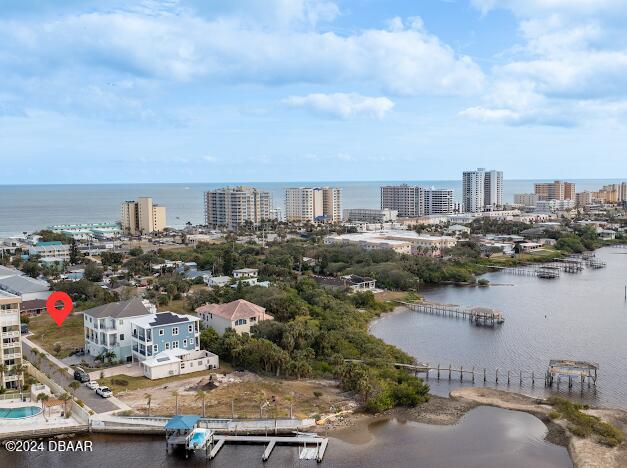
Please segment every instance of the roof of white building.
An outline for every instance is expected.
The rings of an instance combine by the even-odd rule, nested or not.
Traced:
[[[0,279],[1,277],[12,276],[19,276],[23,275],[23,272],[14,268],[7,267],[0,265]]]
[[[109,317],[116,318],[122,318],[140,316],[150,314],[150,312],[139,298],[135,298],[125,301],[120,301],[106,304],[84,311],[84,314],[97,318],[105,318]]]
[[[223,304],[207,304],[196,309],[196,312],[207,312],[218,316],[230,321],[241,319],[247,319],[251,317],[261,317],[267,319],[273,319],[273,317],[265,312],[265,308],[239,298],[238,300]]]
[[[50,287],[48,282],[43,280],[38,280],[27,276],[17,275],[13,275],[0,278],[0,288],[16,294],[24,294],[48,291]]]

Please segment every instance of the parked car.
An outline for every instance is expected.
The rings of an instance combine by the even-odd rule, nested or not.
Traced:
[[[108,398],[112,396],[112,392],[108,387],[104,386],[96,389],[96,393],[102,397],[104,398]]]
[[[76,368],[74,372],[74,379],[82,383],[88,382],[91,380],[89,375],[83,370],[79,368]]]
[[[23,335],[27,335],[29,332],[29,328],[27,324],[22,323],[21,326],[21,334]]]
[[[86,387],[92,390],[97,390],[99,387],[99,385],[97,381],[88,381],[90,382],[86,382],[85,385]]]

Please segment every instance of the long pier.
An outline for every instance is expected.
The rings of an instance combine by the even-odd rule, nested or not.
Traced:
[[[599,364],[582,361],[550,360],[548,368],[545,372],[532,370],[514,370],[498,368],[490,370],[473,366],[465,367],[461,365],[432,365],[428,363],[407,364],[401,363],[391,363],[394,367],[404,369],[416,376],[421,376],[428,382],[432,377],[439,381],[443,380],[475,383],[516,385],[522,387],[529,384],[533,387],[538,382],[544,381],[544,387],[560,386],[562,380],[568,383],[568,388],[572,388],[578,381],[583,392],[585,382],[588,388],[592,386],[596,387]],[[348,360],[344,362],[352,362],[367,363],[362,360]]]
[[[449,305],[427,302],[417,302],[395,301],[413,311],[437,315],[466,319],[477,325],[491,326],[493,327],[497,324],[502,324],[505,320],[502,313],[495,309],[482,307],[462,308],[456,305]]]

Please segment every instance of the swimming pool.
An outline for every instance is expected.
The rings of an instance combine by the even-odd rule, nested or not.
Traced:
[[[35,416],[41,413],[42,409],[37,406],[25,406],[27,407],[9,408],[0,408],[0,419],[16,419],[27,418]]]

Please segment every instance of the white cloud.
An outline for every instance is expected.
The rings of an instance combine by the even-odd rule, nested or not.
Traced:
[[[245,22],[233,17],[204,18],[185,11],[169,14],[158,11],[151,15],[142,15],[135,12],[118,11],[68,15],[52,19],[31,19],[18,22],[0,21],[0,40],[4,49],[0,59],[0,72],[21,77],[49,77],[62,70],[82,74],[99,70],[102,75],[113,74],[174,82],[213,81],[230,83],[245,82],[275,85],[302,83],[373,83],[386,92],[401,95],[470,94],[480,90],[483,83],[483,72],[470,58],[458,55],[436,37],[426,32],[418,19],[410,19],[407,25],[398,24],[395,30],[369,29],[345,35],[308,29],[275,29]]]
[[[336,118],[347,119],[359,116],[367,116],[381,119],[394,107],[394,103],[389,99],[385,97],[370,97],[352,93],[337,93],[329,94],[316,93],[305,96],[292,96],[282,101],[287,105],[291,107],[305,108],[315,113]]]
[[[627,35],[622,27],[616,27],[613,18],[625,14],[624,1],[611,0],[473,0],[473,4],[485,12],[495,8],[507,8],[520,17],[519,31],[523,42],[504,55],[506,62],[492,69],[490,90],[484,97],[484,105],[467,109],[462,115],[481,121],[514,124],[566,125],[590,123],[603,118],[588,102],[599,101],[608,104],[615,100],[620,101],[627,93]],[[621,106],[607,105],[606,109],[615,110]],[[617,116],[617,111],[608,117]]]

